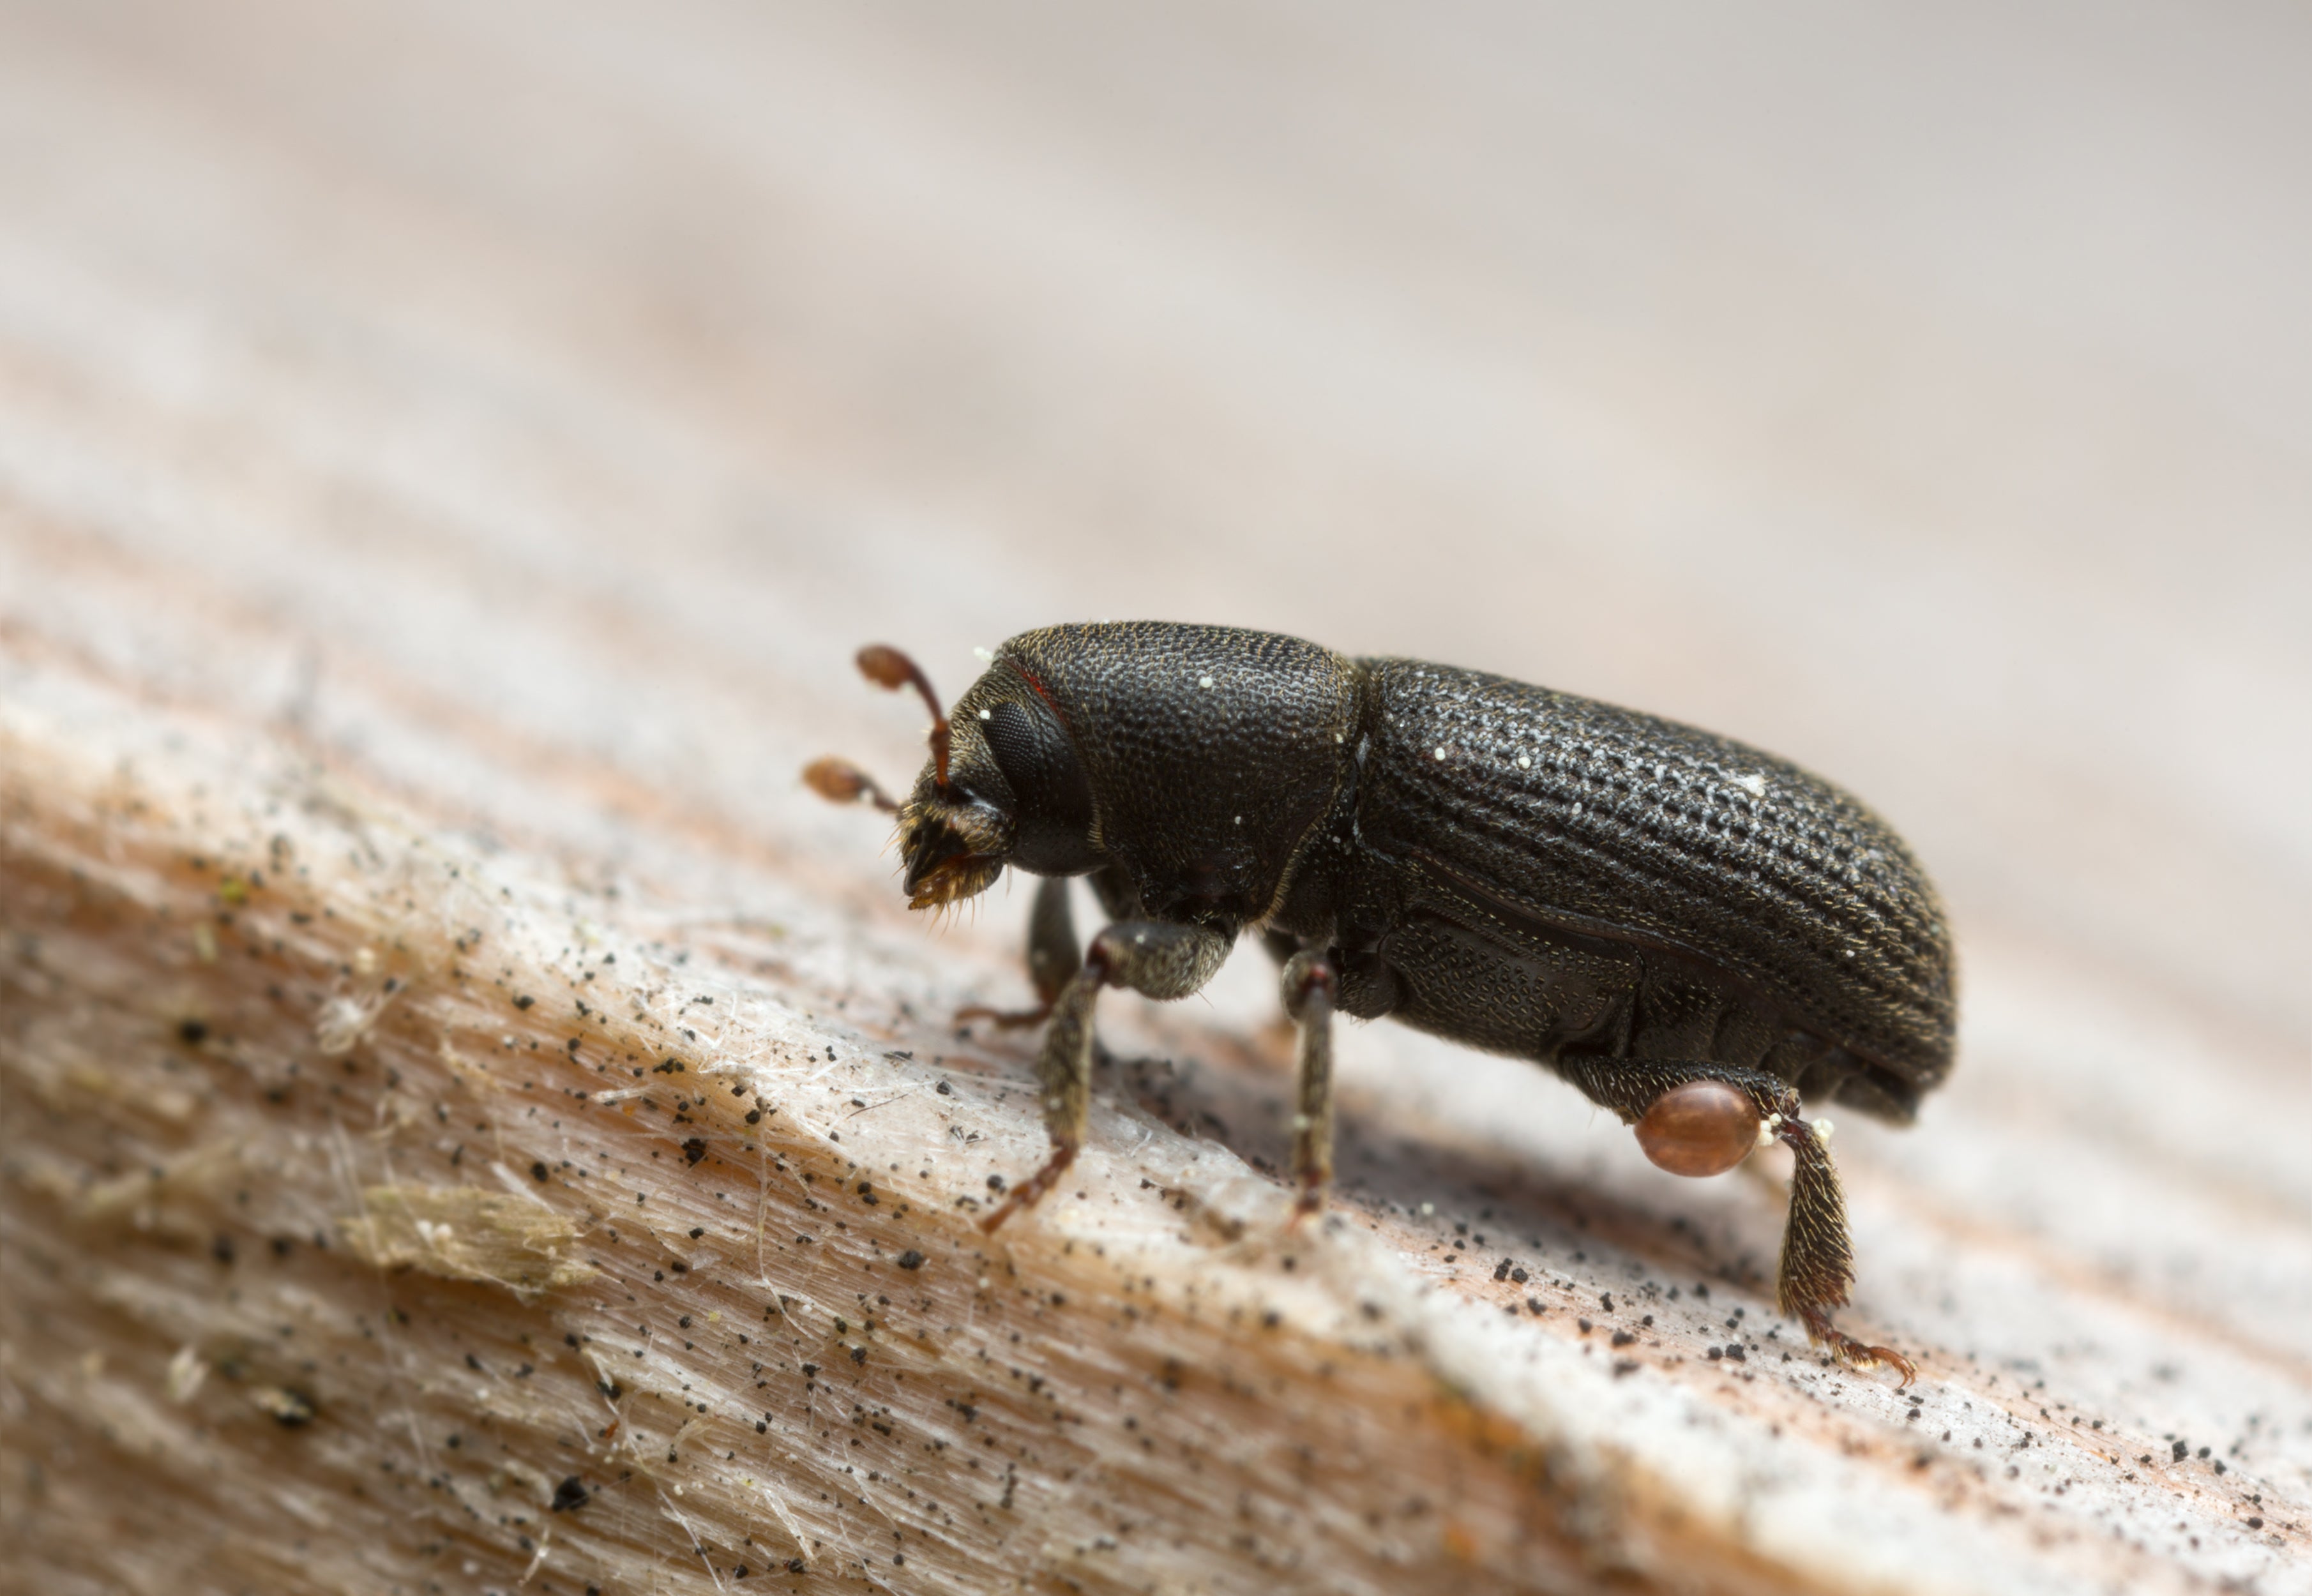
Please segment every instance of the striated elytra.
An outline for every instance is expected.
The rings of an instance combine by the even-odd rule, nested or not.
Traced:
[[[1852,1284],[1851,1248],[1825,1121],[1808,1121],[1803,1100],[1832,1100],[1901,1124],[1949,1070],[1955,1025],[1953,954],[1939,898],[1901,839],[1851,795],[1784,760],[1695,728],[1484,673],[1399,658],[1353,658],[1279,633],[1160,623],[1098,623],[1029,631],[1005,642],[948,720],[915,663],[885,644],[862,650],[860,668],[880,686],[919,691],[933,712],[932,755],[903,804],[842,760],[817,761],[805,779],[830,799],[864,799],[895,814],[910,905],[927,909],[975,896],[1012,867],[1045,878],[1032,910],[1028,963],[1040,1001],[1028,1011],[958,1016],[1046,1026],[1038,1065],[1052,1155],[982,1222],[990,1229],[1040,1199],[1078,1154],[1086,1127],[1096,995],[1116,985],[1169,1000],[1201,989],[1242,932],[1257,931],[1283,964],[1283,999],[1300,1033],[1293,1162],[1303,1212],[1321,1207],[1331,1173],[1331,1016],[1390,1017],[1455,1041],[1543,1063],[1635,1127],[1649,1158],[1679,1173],[1718,1173],[1770,1139],[1790,1147],[1794,1164],[1778,1301],[1843,1362],[1913,1371],[1898,1354],[1853,1339],[1831,1323]],[[1065,881],[1085,876],[1109,920],[1085,948],[1074,935]]]

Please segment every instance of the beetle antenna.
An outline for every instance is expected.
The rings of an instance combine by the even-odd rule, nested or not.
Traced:
[[[814,762],[801,772],[805,783],[828,801],[841,803],[865,800],[885,813],[895,813],[901,807],[865,772],[849,762],[835,756],[827,756]]]
[[[928,739],[934,757],[936,789],[944,796],[948,788],[950,728],[935,693],[924,672],[906,653],[888,645],[873,644],[862,648],[855,658],[859,670],[871,682],[891,692],[911,685],[922,697],[933,719]]]

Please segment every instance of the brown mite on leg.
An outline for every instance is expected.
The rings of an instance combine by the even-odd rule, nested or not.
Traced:
[[[1636,1138],[1650,1161],[1670,1173],[1692,1177],[1712,1177],[1737,1166],[1757,1144],[1761,1118],[1747,1095],[1723,1082],[1699,1078],[1671,1089],[1658,1098],[1635,1126]]]
[[[1834,1327],[1832,1312],[1847,1303],[1854,1274],[1843,1193],[1826,1141],[1827,1121],[1807,1122],[1795,1089],[1760,1072],[1701,1062],[1607,1060],[1589,1063],[1573,1077],[1583,1091],[1617,1109],[1633,1126],[1650,1159],[1673,1173],[1708,1174],[1732,1168],[1754,1147],[1777,1139],[1791,1149],[1794,1164],[1777,1279],[1777,1307],[1806,1326],[1810,1342],[1825,1347],[1842,1365],[1861,1370],[1883,1365],[1896,1371],[1905,1385],[1915,1378],[1915,1367],[1899,1352],[1860,1341]]]

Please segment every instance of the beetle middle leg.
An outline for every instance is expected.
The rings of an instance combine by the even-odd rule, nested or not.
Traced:
[[[1915,1379],[1915,1368],[1906,1357],[1890,1348],[1867,1344],[1834,1327],[1832,1312],[1847,1302],[1853,1278],[1852,1256],[1841,1185],[1826,1139],[1804,1117],[1796,1089],[1765,1072],[1715,1063],[1645,1060],[1563,1058],[1559,1069],[1582,1092],[1634,1125],[1670,1090],[1697,1081],[1721,1082],[1747,1096],[1757,1113],[1759,1146],[1770,1138],[1791,1148],[1795,1163],[1778,1273],[1778,1307],[1804,1324],[1811,1341],[1826,1347],[1841,1364],[1862,1369],[1883,1364],[1897,1371],[1905,1386]]]
[[[1038,1059],[1043,1110],[1053,1149],[1043,1167],[1015,1187],[1003,1203],[980,1222],[983,1231],[993,1232],[1013,1214],[1039,1201],[1074,1160],[1082,1146],[1088,1122],[1094,1051],[1093,1012],[1100,989],[1108,986],[1128,987],[1159,1001],[1186,998],[1202,988],[1222,965],[1231,946],[1231,938],[1206,926],[1147,920],[1113,922],[1100,931],[1055,999]]]
[[[1286,960],[1281,976],[1282,999],[1287,1014],[1296,1024],[1299,1033],[1296,1099],[1293,1121],[1292,1168],[1300,1189],[1296,1204],[1296,1217],[1321,1211],[1331,1180],[1333,1143],[1332,1022],[1336,988],[1336,973],[1330,960],[1318,952],[1303,949]]]
[[[1036,1007],[1011,1012],[976,1004],[959,1009],[954,1016],[956,1023],[983,1018],[1005,1030],[1038,1024],[1049,1018],[1061,994],[1082,964],[1070,903],[1068,878],[1050,876],[1040,881],[1031,909],[1027,944],[1027,960],[1030,977],[1039,1000]]]

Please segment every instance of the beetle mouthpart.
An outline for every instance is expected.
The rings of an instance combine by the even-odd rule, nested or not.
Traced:
[[[939,907],[975,896],[994,883],[1012,851],[1012,838],[1007,819],[984,805],[949,806],[935,800],[918,799],[899,811],[899,839],[905,867],[904,881],[913,909]]]
[[[1661,1094],[1634,1128],[1637,1138],[1647,1157],[1659,1167],[1681,1176],[1705,1177],[1722,1173],[1740,1163],[1758,1142],[1761,1117],[1750,1096],[1724,1082],[1694,1079]]]
[[[971,898],[986,890],[1003,872],[1003,862],[968,853],[945,859],[910,889],[909,908],[915,910],[936,908]]]

